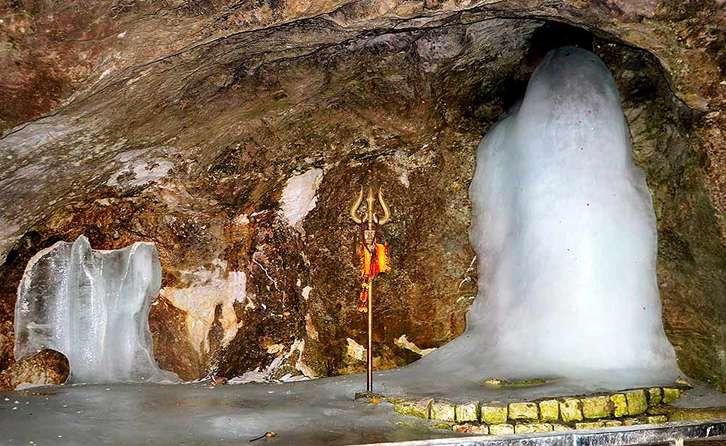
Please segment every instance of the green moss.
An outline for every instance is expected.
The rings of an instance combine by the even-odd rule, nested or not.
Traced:
[[[645,390],[640,389],[629,391],[625,393],[628,406],[628,415],[634,416],[639,415],[645,412],[648,407],[646,395]]]
[[[582,412],[585,419],[598,419],[611,417],[612,411],[612,404],[610,398],[607,396],[598,396],[594,397],[582,398]]]
[[[444,401],[434,401],[431,403],[430,418],[432,419],[442,421],[448,421],[452,422],[455,421],[455,405]]]
[[[665,404],[669,404],[681,397],[681,392],[679,388],[675,388],[663,387],[663,393],[662,402]]]
[[[403,415],[413,416],[426,419],[430,418],[430,412],[432,401],[431,399],[425,399],[416,401],[399,400],[394,402],[394,410]]]
[[[475,421],[479,421],[480,406],[478,402],[470,402],[463,404],[457,405],[455,409],[456,421],[459,422]]]
[[[655,406],[660,404],[662,400],[662,393],[661,388],[657,387],[653,388],[649,388],[648,391],[647,389],[649,406]]]
[[[486,404],[487,405],[482,405],[480,410],[481,414],[481,421],[490,425],[495,424],[504,424],[507,422],[508,414],[508,410],[506,406],[498,406]]]
[[[668,421],[668,417],[663,415],[659,415],[655,416],[650,416],[646,417],[646,420],[647,424],[660,424],[667,423]]]
[[[624,417],[622,416],[628,415],[628,409],[626,396],[623,394],[614,394],[610,396],[610,400],[612,404],[613,408],[613,416],[617,418]]]
[[[559,402],[560,408],[560,412],[563,421],[568,422],[573,422],[580,421],[583,419],[581,407],[583,406],[580,400],[575,398],[565,398]]]
[[[536,403],[528,402],[516,402],[508,404],[508,415],[510,420],[520,421],[527,420],[538,420],[538,407]]]
[[[539,402],[540,420],[546,422],[557,421],[559,418],[559,405],[558,401],[554,400],[545,400]]]

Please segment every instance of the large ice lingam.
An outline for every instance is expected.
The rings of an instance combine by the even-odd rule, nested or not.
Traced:
[[[15,313],[15,355],[19,360],[44,348],[60,351],[68,357],[71,370],[69,381],[91,383],[177,380],[175,374],[160,370],[154,360],[148,322],[149,307],[158,294],[160,286],[160,268],[158,254],[152,243],[137,243],[122,249],[105,251],[93,250],[85,237],[81,236],[73,243],[59,242],[35,255],[29,262],[19,287]]]
[[[656,223],[650,195],[643,174],[633,161],[629,133],[612,76],[597,56],[582,49],[570,47],[550,51],[533,75],[522,103],[490,131],[478,148],[476,173],[469,191],[473,206],[473,222],[470,235],[479,259],[479,293],[469,313],[466,333],[411,367],[424,376],[447,376],[449,380],[474,383],[490,376],[518,380],[533,378],[559,378],[591,388],[603,387],[624,388],[673,381],[680,374],[673,349],[664,334],[656,275]]]

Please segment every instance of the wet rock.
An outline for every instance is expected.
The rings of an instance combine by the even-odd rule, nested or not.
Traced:
[[[0,84],[0,152],[0,221],[0,370],[12,364],[12,316],[19,277],[28,259],[40,249],[86,232],[93,245],[109,250],[142,240],[154,241],[160,251],[165,299],[152,309],[150,322],[158,363],[188,380],[204,377],[213,370],[229,378],[256,370],[276,369],[266,376],[321,376],[362,371],[365,365],[345,357],[347,337],[364,345],[366,320],[354,309],[358,286],[354,258],[356,230],[346,216],[352,193],[367,183],[384,185],[395,215],[384,231],[391,245],[394,271],[380,280],[374,349],[381,367],[405,365],[463,332],[466,311],[476,293],[476,273],[467,236],[470,208],[467,196],[475,147],[490,125],[513,103],[548,45],[588,44],[604,59],[616,78],[633,138],[635,157],[646,173],[658,217],[658,273],[665,327],[684,372],[718,386],[725,378],[723,325],[726,321],[725,220],[724,165],[724,95],[719,68],[724,38],[717,25],[717,5],[711,1],[692,4],[616,1],[611,5],[576,2],[502,2],[476,6],[466,2],[323,2],[313,5],[296,2],[195,2],[155,4],[104,0],[82,9],[45,1],[30,8],[21,2],[0,11],[6,31],[0,38],[0,60],[5,68]],[[309,172],[316,178],[323,171],[307,213],[289,208],[287,185]],[[246,276],[246,298],[234,297],[239,272]],[[284,350],[271,354],[266,347],[280,344]]]
[[[651,388],[647,389],[648,399],[648,403],[650,407],[659,405],[662,400],[662,389],[657,387],[655,388]]]
[[[593,419],[608,418],[612,413],[612,404],[608,396],[597,396],[593,397],[581,398],[582,406],[582,412],[585,419]]]
[[[479,421],[480,415],[480,406],[478,402],[470,402],[468,403],[460,404],[456,405],[455,411],[456,421],[458,422],[462,422]]]
[[[573,398],[565,398],[559,402],[561,415],[564,422],[571,422],[580,421],[583,419],[582,408],[582,403],[579,399]]]
[[[499,424],[506,424],[508,417],[508,409],[506,405],[496,405],[489,403],[482,403],[480,409],[481,417],[481,421],[488,424],[492,425]]]
[[[628,415],[628,411],[627,400],[625,394],[614,394],[610,396],[610,400],[612,404],[613,410],[613,416],[617,418],[624,417],[622,416]]]
[[[15,363],[11,367],[0,374],[0,389],[4,389],[11,390],[28,386],[45,385],[56,385],[65,383],[70,373],[69,363],[66,357],[62,354],[56,351],[48,349],[44,349]]]
[[[647,410],[648,406],[647,402],[646,393],[643,389],[634,390],[625,392],[626,397],[628,406],[628,415],[633,416],[639,415],[643,413]]]
[[[548,422],[557,421],[559,418],[559,402],[556,400],[545,400],[538,403],[539,406],[540,418],[541,421]]]
[[[456,420],[455,413],[456,405],[448,402],[442,401],[433,401],[431,405],[430,414],[430,418],[434,420],[445,421],[450,421],[452,422]]]
[[[538,420],[538,407],[536,403],[528,402],[516,402],[514,403],[509,403],[508,408],[508,419],[515,421]]]
[[[662,401],[665,404],[669,404],[674,401],[681,397],[681,390],[677,388],[667,388],[667,387],[662,389],[663,392]]]
[[[423,399],[422,400],[414,401],[400,400],[394,402],[394,410],[403,415],[413,416],[426,419],[430,418],[430,413],[433,399]]]
[[[489,426],[489,433],[495,436],[506,435],[510,435],[515,434],[514,425],[510,424],[494,424]]]

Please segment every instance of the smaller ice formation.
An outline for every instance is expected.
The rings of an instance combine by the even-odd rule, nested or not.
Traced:
[[[69,381],[91,383],[159,381],[177,381],[176,375],[159,369],[153,357],[151,337],[148,324],[150,305],[159,293],[161,272],[158,254],[153,243],[136,243],[123,249],[103,251],[93,250],[85,236],[80,236],[74,243],[60,242],[39,252],[29,261],[19,286],[15,312],[15,356],[18,360],[45,348],[61,351],[68,358],[71,370]]]

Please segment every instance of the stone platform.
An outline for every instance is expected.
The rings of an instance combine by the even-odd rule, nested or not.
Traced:
[[[689,387],[683,386],[675,387],[654,387],[624,390],[619,392],[579,396],[544,398],[534,400],[503,403],[492,401],[473,401],[458,403],[431,398],[419,399],[408,399],[400,397],[381,397],[392,403],[395,411],[401,414],[431,420],[437,428],[451,429],[456,432],[486,435],[501,435],[572,430],[650,424],[661,424],[669,421],[669,404],[677,400]]]

